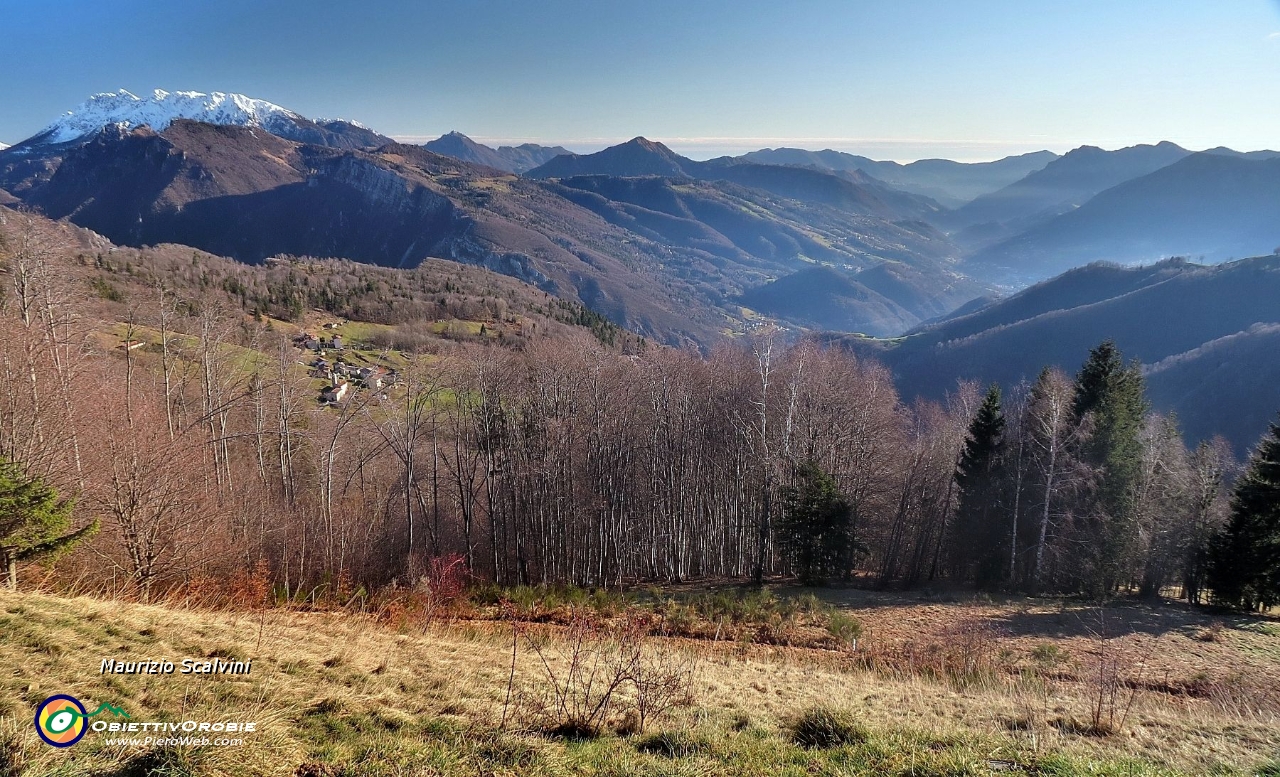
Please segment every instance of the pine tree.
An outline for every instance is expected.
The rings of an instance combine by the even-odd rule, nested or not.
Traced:
[[[783,512],[778,528],[781,543],[803,584],[822,584],[829,578],[842,572],[842,561],[859,548],[852,535],[852,507],[831,476],[810,459],[798,468],[795,485],[780,489]]]
[[[990,586],[999,582],[1003,574],[1008,545],[1008,522],[1004,520],[1002,492],[1004,484],[1003,472],[1004,458],[1003,454],[1005,423],[1001,405],[1001,393],[998,385],[991,385],[971,424],[955,476],[959,492],[953,549],[954,566],[961,576],[972,579],[980,586]]]
[[[1092,350],[1076,381],[1075,414],[1077,421],[1090,425],[1090,433],[1081,457],[1099,473],[1099,485],[1082,512],[1088,519],[1086,555],[1081,584],[1093,595],[1104,595],[1115,589],[1128,573],[1137,534],[1135,495],[1141,473],[1143,449],[1141,436],[1147,409],[1140,366],[1135,363],[1126,367],[1121,353],[1112,341],[1107,341]]]
[[[1207,581],[1216,601],[1246,610],[1264,610],[1280,603],[1280,424],[1272,423],[1269,433],[1255,449],[1245,473],[1237,483],[1232,494],[1230,519],[1223,532],[1214,538],[1210,548]]]
[[[70,526],[71,502],[59,499],[55,490],[44,484],[40,478],[27,476],[19,465],[0,459],[0,560],[6,573],[8,587],[17,587],[17,563],[54,556],[66,551],[77,542],[97,531],[97,522],[75,532],[66,533]]]

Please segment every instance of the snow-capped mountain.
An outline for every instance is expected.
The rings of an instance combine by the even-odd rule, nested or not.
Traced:
[[[35,136],[45,143],[66,143],[94,133],[112,123],[127,129],[147,125],[157,132],[164,131],[175,119],[189,119],[216,124],[265,127],[285,121],[292,123],[302,117],[275,104],[237,94],[188,92],[170,92],[155,90],[150,98],[141,98],[121,88],[118,92],[97,94],[62,116]]]
[[[23,147],[45,146],[70,143],[92,136],[105,127],[114,125],[128,130],[145,125],[157,132],[164,132],[175,120],[186,119],[213,124],[258,127],[278,136],[301,142],[346,147],[380,145],[389,140],[356,123],[339,120],[317,122],[270,102],[233,93],[155,90],[150,97],[140,97],[122,89],[116,92],[96,94],[19,145]]]

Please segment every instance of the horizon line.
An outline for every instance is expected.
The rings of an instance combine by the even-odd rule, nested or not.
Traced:
[[[868,156],[879,151],[885,154],[878,160],[905,163],[927,159],[947,159],[972,162],[995,161],[1006,157],[1046,151],[1060,155],[1087,145],[1112,151],[1139,145],[1155,145],[1162,142],[1172,142],[1194,152],[1227,147],[1221,143],[1193,150],[1184,144],[1166,140],[1134,141],[1108,139],[1092,142],[1054,138],[1018,140],[816,136],[812,137],[742,136],[592,136],[553,140],[535,136],[518,136],[466,135],[469,139],[487,146],[516,146],[526,143],[548,146],[560,146],[580,154],[591,153],[641,137],[663,144],[675,150],[687,149],[686,155],[705,157],[706,151],[745,153],[758,150],[782,148],[797,148],[809,151],[831,150]],[[434,134],[395,134],[388,136],[399,142],[421,145],[447,133]],[[946,156],[930,156],[926,150],[932,148],[962,152]],[[909,148],[926,153],[894,156],[893,151],[904,152]],[[1244,153],[1273,149],[1248,149]]]

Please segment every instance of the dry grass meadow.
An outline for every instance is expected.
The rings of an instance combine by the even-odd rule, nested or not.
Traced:
[[[651,640],[652,651],[697,659],[687,697],[638,733],[624,721],[630,690],[622,688],[599,737],[550,736],[544,706],[547,675],[529,640],[538,639],[554,668],[568,639],[555,623],[519,625],[475,614],[465,619],[388,623],[363,614],[272,609],[239,613],[21,593],[0,593],[0,775],[695,775],[1280,774],[1280,662],[1280,621],[1226,616],[1175,604],[1094,606],[1057,600],[933,598],[832,589],[817,594],[862,621],[857,650],[832,646],[801,619],[770,641],[724,636]],[[52,749],[38,740],[30,717],[36,704],[56,693],[69,693],[87,704],[116,703],[137,720],[252,719],[259,728],[237,747],[107,745],[106,734],[91,732],[69,749]],[[253,659],[250,676],[102,676],[101,659],[208,657]],[[837,735],[814,742],[801,735],[816,720]],[[523,633],[512,663],[513,627]]]

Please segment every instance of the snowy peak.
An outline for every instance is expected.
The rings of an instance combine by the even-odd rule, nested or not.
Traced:
[[[292,124],[302,119],[298,114],[269,102],[241,95],[220,92],[206,93],[187,91],[169,92],[157,89],[149,98],[141,98],[121,88],[118,92],[97,94],[64,115],[40,132],[33,140],[53,144],[70,142],[95,133],[105,126],[116,125],[126,129],[147,125],[157,132],[164,131],[174,120],[187,119],[216,124],[261,127],[268,129],[283,122]]]
[[[122,89],[116,92],[95,95],[13,149],[13,153],[59,153],[64,144],[83,142],[110,125],[127,131],[146,125],[158,133],[165,132],[174,121],[189,120],[211,124],[260,128],[271,134],[301,143],[351,149],[378,147],[393,141],[358,123],[340,119],[314,121],[273,103],[233,93],[155,90],[149,97],[140,97]]]

